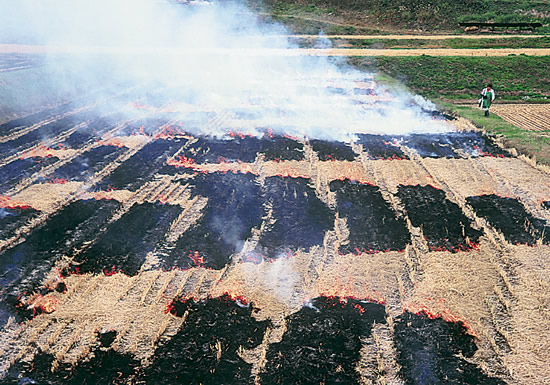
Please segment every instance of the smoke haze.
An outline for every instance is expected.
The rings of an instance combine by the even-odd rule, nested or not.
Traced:
[[[320,56],[296,55],[296,47],[284,36],[288,33],[281,25],[265,22],[237,1],[212,4],[206,2],[190,5],[151,0],[99,0],[92,2],[53,0],[33,0],[11,1],[5,0],[0,3],[0,43],[31,45],[27,49],[48,52],[44,71],[53,85],[78,92],[106,90],[97,97],[103,100],[118,86],[132,86],[135,101],[147,99],[148,108],[138,111],[129,104],[115,106],[131,115],[155,110],[168,111],[183,123],[183,128],[195,134],[223,135],[229,129],[244,133],[260,135],[268,127],[276,133],[312,138],[348,140],[356,133],[406,134],[413,132],[437,132],[449,130],[447,125],[423,111],[427,103],[410,95],[397,94],[374,83],[372,76],[352,69],[341,60]],[[186,127],[186,120],[192,112],[215,112],[219,115],[224,114],[227,124],[219,129],[206,125]],[[331,47],[328,39],[321,38],[317,43],[319,48]],[[159,95],[157,100],[151,101],[151,94]],[[112,100],[106,110],[113,110]]]

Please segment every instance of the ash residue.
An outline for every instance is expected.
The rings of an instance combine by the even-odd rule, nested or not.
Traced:
[[[134,192],[147,181],[159,170],[163,167],[167,159],[171,156],[187,142],[187,140],[181,139],[160,140],[160,139],[146,145],[134,155],[118,167],[107,177],[101,183],[97,188],[103,188],[128,189]]]
[[[231,255],[240,251],[246,239],[250,236],[252,228],[260,226],[264,213],[259,186],[255,180],[255,176],[248,174],[237,174],[230,172],[226,173],[199,174],[190,182],[194,193],[208,198],[208,203],[204,209],[204,213],[200,220],[189,229],[179,238],[173,252],[166,258],[165,263],[166,269],[175,266],[184,268],[199,265],[218,269],[222,268],[231,261]]]
[[[403,203],[413,226],[421,228],[430,249],[435,251],[444,250],[455,252],[463,250],[470,250],[479,239],[483,232],[473,229],[470,224],[470,221],[464,214],[458,205],[448,200],[445,196],[444,191],[435,188],[431,186],[399,186],[398,192],[398,196]]]
[[[369,337],[374,323],[385,323],[385,311],[384,306],[348,298],[330,297],[321,297],[312,300],[309,304],[287,318],[287,330],[281,342],[270,345],[266,354],[267,363],[261,377],[261,385],[280,384],[359,384],[359,375],[357,371],[357,366],[360,359],[361,339]]]
[[[300,249],[306,250],[315,245],[322,245],[325,232],[333,228],[335,217],[334,213],[316,196],[315,190],[308,185],[309,180],[302,178],[284,178],[276,176],[266,178],[265,185],[265,192],[267,201],[272,203],[274,223],[264,231],[259,241],[258,250],[263,255],[274,258],[282,252],[293,251]]]
[[[467,333],[467,329],[460,323],[447,322],[440,318],[431,319],[424,314],[418,315],[406,312],[396,320],[394,329],[395,333],[394,343],[397,350],[397,362],[401,367],[400,374],[406,384],[430,385],[447,384],[463,384],[504,385],[505,381],[487,376],[479,367],[462,357],[471,358],[476,351],[475,338]]]
[[[0,153],[2,157],[6,157],[22,151],[40,143],[46,138],[54,138],[68,129],[80,123],[88,121],[92,122],[98,116],[97,111],[87,111],[64,117],[56,121],[44,125],[17,138],[0,144]]]
[[[166,204],[150,203],[135,204],[121,218],[109,225],[92,245],[83,252],[75,257],[75,264],[72,271],[82,273],[91,272],[95,273],[121,271],[131,276],[137,274],[148,253],[154,250],[156,245],[163,239],[171,224],[181,212],[181,207]]]
[[[330,190],[336,193],[339,217],[347,219],[347,225],[350,233],[348,238],[349,242],[341,246],[339,252],[344,253],[356,253],[392,250],[404,250],[406,245],[410,242],[410,236],[404,218],[397,218],[396,212],[392,209],[389,203],[384,200],[378,187],[362,184],[345,179],[344,181],[334,181],[330,183]]]
[[[83,181],[93,176],[98,171],[102,169],[109,164],[127,149],[110,146],[99,146],[76,157],[70,162],[62,166],[55,171],[53,175],[54,178],[66,179],[72,181]]]
[[[252,304],[245,304],[243,300],[233,299],[227,295],[221,297],[203,300],[187,299],[175,300],[171,305],[170,310],[173,315],[180,317],[187,313],[183,326],[176,335],[156,350],[152,365],[145,370],[141,379],[148,384],[173,384],[177,383],[194,384],[252,384],[251,371],[252,365],[245,362],[238,353],[240,349],[252,349],[261,344],[270,321],[256,321],[253,316],[256,310]]]
[[[55,157],[31,157],[33,158],[18,159],[0,168],[0,172],[3,176],[0,180],[0,192],[7,192],[12,187],[22,180],[30,177],[35,173],[40,171],[46,167],[59,161],[59,158]]]
[[[31,219],[35,217],[40,213],[39,211],[29,207],[23,208],[0,208],[0,239],[8,239],[15,234],[15,232],[18,228],[26,223]]]
[[[226,162],[233,162],[237,161],[254,163],[257,153],[261,150],[262,146],[261,140],[255,137],[246,136],[244,137],[235,136],[234,138],[227,140],[205,137],[201,137],[195,142],[185,149],[185,155],[190,158],[194,159],[197,164]]]
[[[516,199],[500,197],[496,195],[468,196],[467,201],[474,209],[477,215],[484,217],[490,224],[501,232],[510,243],[515,244],[519,243],[533,245],[540,239],[546,243],[550,243],[550,226],[546,225],[546,221],[536,218],[526,211],[525,207]]]
[[[74,248],[79,246],[94,235],[118,206],[118,202],[112,201],[104,201],[89,200],[73,202],[51,217],[40,227],[32,231],[27,237],[25,241],[5,251],[0,254],[0,280],[2,284],[3,293],[12,303],[17,304],[16,298],[20,295],[37,290],[44,277],[51,269],[57,259],[64,255],[72,255]]]
[[[15,385],[30,384],[71,385],[96,384],[127,384],[130,375],[134,374],[140,363],[129,355],[97,347],[88,354],[87,358],[79,363],[74,367],[68,364],[62,364],[54,371],[50,370],[55,359],[54,355],[40,351],[31,362],[17,362],[12,368],[2,384],[11,384]]]
[[[262,147],[260,152],[265,154],[265,160],[269,161],[302,160],[304,159],[303,148],[303,144],[293,139],[280,136],[275,136],[271,137],[264,137],[262,140]]]
[[[403,137],[402,144],[416,151],[421,157],[440,158],[458,158],[466,156],[476,157],[481,156],[508,157],[510,156],[506,151],[500,148],[488,137],[476,132],[449,132],[438,134],[413,134]]]
[[[341,142],[330,141],[316,140],[310,140],[310,144],[317,155],[321,161],[339,160],[340,161],[354,161],[358,155],[345,143]]]
[[[362,144],[365,151],[368,153],[369,159],[409,159],[400,148],[396,141],[396,137],[387,135],[362,134],[358,134],[358,144]]]

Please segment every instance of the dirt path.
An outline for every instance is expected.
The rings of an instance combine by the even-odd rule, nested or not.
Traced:
[[[409,34],[405,35],[323,35],[322,38],[337,39],[359,40],[364,39],[386,39],[409,40],[431,40],[454,39],[492,39],[515,38],[537,38],[548,37],[548,35],[507,34],[491,35],[480,34],[472,35],[414,35]],[[321,37],[318,35],[288,35],[285,37],[294,38],[315,39]]]
[[[191,50],[148,47],[141,48],[111,47],[95,46],[91,47],[75,46],[50,46],[28,45],[0,44],[0,53],[27,54],[79,54],[88,53],[134,55],[151,54],[188,56],[203,55],[217,55],[226,56],[230,55],[245,56],[366,56],[420,56],[424,55],[435,56],[503,56],[523,54],[533,56],[545,56],[550,55],[550,49],[546,48],[491,49],[349,49],[345,48],[327,49],[271,49],[267,48],[259,49],[212,49],[208,48]]]

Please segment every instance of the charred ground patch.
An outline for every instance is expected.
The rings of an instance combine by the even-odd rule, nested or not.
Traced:
[[[259,138],[249,136],[241,137],[236,136],[231,139],[225,140],[213,138],[201,137],[186,148],[186,155],[191,158],[197,163],[202,164],[207,163],[230,162],[240,161],[245,162],[254,162],[257,153],[261,150],[262,144]]]
[[[44,158],[40,157],[35,157],[23,159],[18,159],[0,168],[2,176],[0,180],[0,190],[5,192],[22,180],[30,177],[37,172],[48,166],[57,162],[59,158],[53,156]]]
[[[11,134],[24,127],[28,127],[40,122],[54,117],[57,115],[82,107],[82,106],[75,102],[68,102],[53,108],[51,108],[25,116],[9,121],[0,125],[0,135],[7,135]]]
[[[189,384],[252,384],[251,371],[252,365],[245,362],[238,353],[239,349],[251,349],[261,344],[270,321],[257,321],[253,316],[256,310],[251,303],[225,296],[203,300],[187,299],[176,300],[170,306],[170,312],[177,317],[187,316],[181,329],[174,337],[156,350],[154,360],[151,366],[145,369],[142,379],[147,383],[162,384],[184,383]]]
[[[0,144],[0,153],[4,157],[10,156],[38,144],[48,138],[53,138],[77,124],[95,119],[97,115],[96,116],[92,110],[84,112],[65,117],[41,127],[17,138]]]
[[[144,203],[142,204],[135,204],[121,218],[107,226],[91,246],[75,257],[74,272],[87,273],[87,272],[98,273],[116,271],[121,271],[131,276],[137,274],[148,253],[154,250],[156,246],[164,237],[171,224],[181,212],[181,206],[166,205],[155,203]]]
[[[547,209],[550,209],[550,201],[544,201],[543,203],[542,201],[542,206]]]
[[[420,157],[439,158],[459,158],[467,156],[477,157],[481,156],[510,157],[508,152],[500,148],[488,137],[476,132],[449,132],[438,134],[413,134],[403,137],[401,143],[405,146],[414,150]]]
[[[264,212],[260,188],[252,174],[226,173],[198,174],[191,183],[195,194],[208,198],[204,213],[200,220],[184,233],[177,242],[174,251],[164,260],[167,268],[174,266],[185,268],[196,265],[220,269],[231,262],[231,255],[240,252],[245,240],[250,236],[252,228],[260,226]]]
[[[54,385],[69,384],[73,385],[90,384],[122,384],[126,383],[130,375],[134,374],[140,363],[129,355],[109,350],[96,346],[88,356],[88,359],[80,362],[74,367],[68,364],[62,364],[56,370],[52,371],[52,364],[55,360],[55,355],[41,351],[37,354],[31,362],[18,362],[11,368],[8,376],[2,383],[7,385],[10,384],[50,384]]]
[[[342,245],[339,250],[342,253],[356,253],[392,250],[404,250],[406,245],[410,242],[410,235],[405,222],[403,218],[398,218],[396,213],[383,198],[378,187],[350,181],[346,179],[342,181],[337,180],[330,183],[330,191],[336,192],[337,204],[337,210],[340,218],[346,218],[349,231],[348,243]]]
[[[385,135],[363,134],[358,134],[358,144],[363,145],[363,149],[368,153],[369,159],[409,159],[400,148],[396,141],[396,137]]]
[[[503,385],[507,383],[497,378],[489,377],[479,368],[462,357],[471,358],[476,351],[475,337],[471,336],[462,323],[456,323],[448,322],[440,318],[433,319],[422,313],[418,315],[406,311],[402,316],[397,318],[394,329],[395,334],[394,341],[397,352],[397,360],[401,368],[400,373],[406,384],[474,384]]]
[[[100,146],[84,153],[78,156],[68,163],[57,169],[53,174],[55,178],[65,179],[72,181],[82,181],[94,175],[95,173],[103,168],[125,151],[125,149],[111,146]]]
[[[262,145],[259,152],[263,153],[265,156],[265,160],[269,161],[298,160],[304,160],[304,155],[303,151],[304,147],[303,144],[293,139],[281,136],[277,136],[269,137],[267,136],[262,139]]]
[[[114,201],[105,201],[87,200],[85,201],[76,201],[65,207],[59,212],[48,219],[44,225],[36,229],[21,243],[0,253],[0,282],[8,302],[17,305],[17,297],[26,292],[32,292],[39,288],[40,283],[45,275],[50,270],[57,259],[63,255],[72,255],[73,249],[92,236],[119,205]]]
[[[330,297],[321,297],[312,300],[310,304],[287,318],[287,330],[281,342],[270,345],[266,355],[267,363],[261,377],[262,385],[299,383],[304,384],[360,384],[359,374],[356,369],[360,359],[361,339],[369,337],[374,323],[385,323],[385,311],[384,306],[348,298]]]
[[[321,161],[339,160],[340,161],[354,161],[357,155],[346,143],[340,142],[336,142],[320,140],[310,140],[310,144],[317,155]]]
[[[183,139],[170,139],[168,140],[156,140],[148,144],[117,168],[96,187],[101,188],[108,188],[136,190],[152,177],[155,173],[163,167],[167,159],[183,146],[188,141]]]
[[[0,208],[0,239],[7,239],[13,235],[17,228],[21,226],[32,218],[38,215],[39,211],[29,207],[23,208]]]
[[[537,218],[528,213],[525,208],[517,199],[500,197],[496,195],[468,196],[467,201],[474,209],[477,215],[484,217],[492,226],[499,230],[510,243],[515,244],[525,244],[534,245],[538,239],[542,239],[546,243],[550,243],[550,226],[546,225],[546,221]]]
[[[442,250],[447,250],[453,252],[471,249],[478,241],[483,232],[472,228],[469,220],[464,214],[458,205],[448,200],[445,196],[445,192],[430,186],[399,186],[398,191],[398,196],[401,200],[410,219],[413,226],[421,228],[430,249],[435,251]]]
[[[333,228],[335,217],[334,213],[316,196],[315,190],[308,185],[309,180],[302,178],[284,178],[275,176],[266,178],[265,183],[265,189],[266,201],[272,205],[274,223],[263,231],[258,244],[258,252],[270,258],[275,258],[281,253],[293,252],[299,249],[307,250],[315,245],[322,245],[325,232]]]

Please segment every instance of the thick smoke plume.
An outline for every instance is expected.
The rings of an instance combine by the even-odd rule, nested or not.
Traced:
[[[97,0],[92,2],[61,0],[20,0],[0,2],[0,43],[27,45],[16,49],[47,54],[45,74],[53,85],[74,91],[73,96],[94,91],[99,100],[105,100],[118,87],[131,87],[135,103],[117,104],[115,108],[137,116],[146,112],[168,112],[183,123],[183,128],[193,133],[222,135],[228,130],[260,135],[268,128],[278,133],[315,138],[347,140],[355,133],[405,134],[412,132],[435,132],[449,129],[444,123],[434,121],[410,95],[398,95],[375,84],[371,75],[359,72],[332,58],[301,55],[285,36],[288,32],[280,25],[266,22],[238,2],[198,2],[187,4],[157,0]],[[195,112],[213,112],[224,115],[230,127],[215,128],[207,124],[186,125],[186,120]],[[113,100],[107,103],[105,112],[113,110]],[[320,38],[319,43],[324,48],[331,42]],[[358,86],[363,89],[362,94],[357,92]]]

